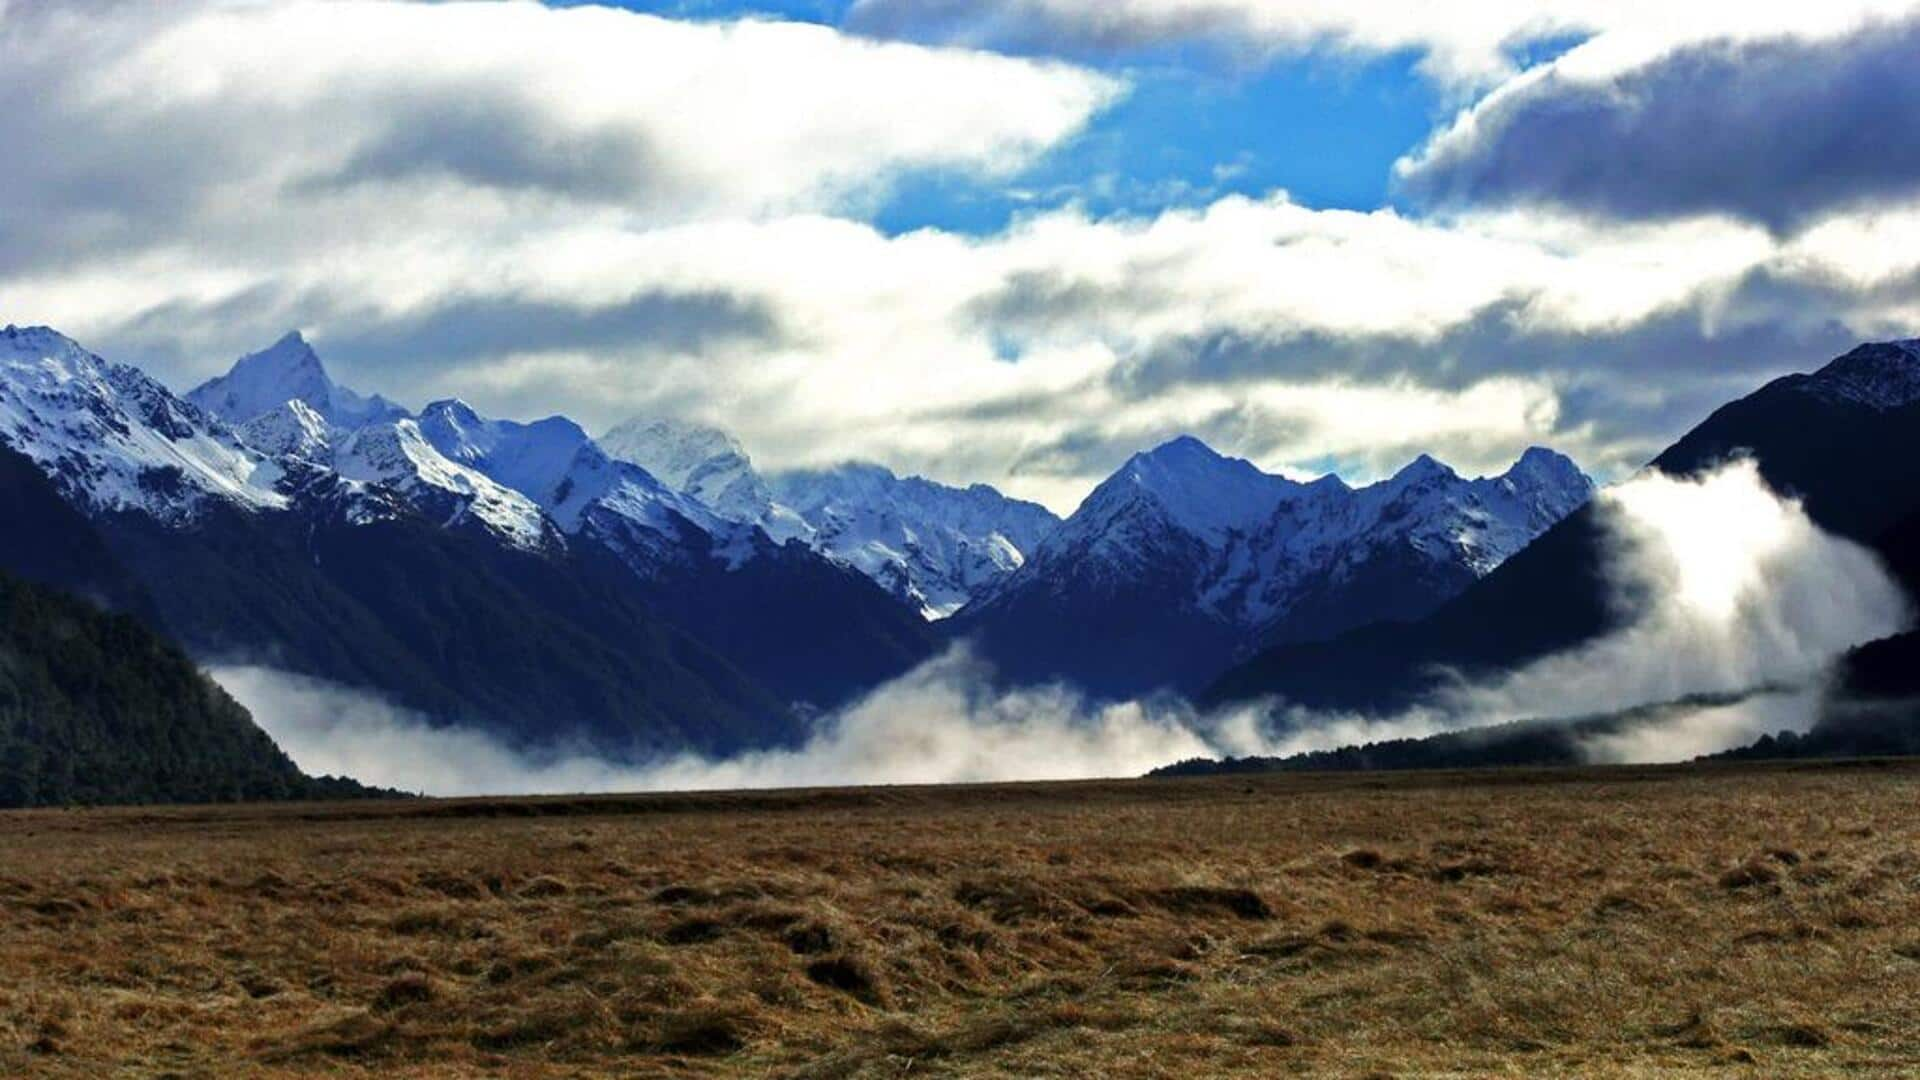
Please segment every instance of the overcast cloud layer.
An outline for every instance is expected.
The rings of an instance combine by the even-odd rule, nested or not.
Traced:
[[[0,166],[0,321],[51,324],[183,387],[296,326],[307,331],[345,381],[415,404],[453,393],[501,416],[571,413],[596,429],[633,413],[672,413],[729,427],[768,468],[864,457],[953,481],[986,480],[1065,510],[1132,451],[1183,431],[1270,468],[1341,469],[1362,480],[1428,449],[1468,471],[1497,469],[1530,443],[1552,443],[1603,474],[1620,475],[1727,398],[1863,340],[1920,333],[1920,161],[1908,145],[1916,107],[1913,5],[1485,4],[1435,15],[1427,5],[1131,0],[1122,3],[862,1],[843,30],[765,21],[685,22],[606,9],[384,0],[55,4],[0,3],[0,141],[31,149]],[[1093,217],[1071,206],[1028,214],[994,235],[879,231],[871,217],[901,185],[933,172],[991,189],[1073,142],[1128,93],[1126,67],[1095,55],[1202,37],[1244,56],[1414,53],[1461,104],[1397,170],[1403,206],[1361,213],[1304,206],[1277,190],[1133,217]],[[1548,64],[1520,71],[1516,48],[1574,33],[1586,40]]]

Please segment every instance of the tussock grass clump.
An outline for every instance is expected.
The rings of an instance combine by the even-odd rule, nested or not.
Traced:
[[[811,960],[805,967],[806,977],[815,983],[847,995],[868,1005],[885,1006],[890,1000],[889,987],[883,974],[862,955],[855,953],[841,953]]]
[[[1718,880],[1721,887],[1727,889],[1748,889],[1771,885],[1780,879],[1780,872],[1764,861],[1756,858],[1747,860],[1721,874]]]
[[[671,1055],[712,1056],[735,1054],[745,1047],[753,1026],[751,1013],[741,1008],[715,1004],[704,1004],[662,1013],[652,1018],[629,1044],[631,1050]]]
[[[432,1001],[435,995],[433,984],[426,974],[418,971],[407,971],[393,978],[382,987],[373,1004],[376,1011],[388,1011],[412,1004]]]

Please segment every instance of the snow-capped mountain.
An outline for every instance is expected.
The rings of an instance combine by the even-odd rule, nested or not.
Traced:
[[[692,496],[669,486],[637,463],[613,459],[575,423],[558,417],[527,423],[485,418],[464,403],[446,400],[423,409],[420,428],[441,453],[531,497],[583,551],[611,553],[636,578],[655,609],[723,651],[744,669],[790,700],[830,706],[858,688],[905,669],[932,649],[932,636],[908,606],[895,602],[863,576],[805,546],[777,544],[757,521],[732,521]]]
[[[1018,567],[1059,520],[1042,506],[1008,498],[983,483],[960,489],[915,477],[902,478],[883,467],[865,462],[761,477],[739,442],[722,430],[675,421],[633,419],[610,429],[598,442],[612,457],[641,466],[671,488],[688,494],[721,518],[758,526],[776,541],[798,539],[818,552],[864,574],[930,620],[942,619],[976,598]]]
[[[256,451],[277,459],[292,459],[320,466],[330,465],[333,457],[334,430],[324,417],[302,401],[291,399],[250,419],[239,427],[237,434],[243,443]]]
[[[725,519],[761,525],[778,541],[805,534],[805,524],[775,506],[772,495],[743,448],[731,435],[715,428],[668,419],[631,419],[608,430],[598,441],[601,448],[612,458],[639,466],[668,487],[688,495]]]
[[[946,617],[1017,569],[1060,520],[1039,504],[1010,499],[984,483],[958,489],[917,477],[902,478],[876,464],[848,464],[829,469],[777,474],[769,481],[774,500],[807,524],[807,541],[816,549],[859,570],[933,620]]]
[[[241,357],[226,374],[209,380],[184,395],[191,404],[232,424],[240,425],[291,400],[303,403],[337,429],[351,430],[365,424],[398,419],[408,415],[405,409],[377,395],[363,396],[336,384],[326,372],[316,352],[298,331],[287,334],[267,348]]]
[[[1594,485],[1568,458],[1536,446],[1503,475],[1469,480],[1424,454],[1388,480],[1355,490],[1329,476],[1284,501],[1260,528],[1230,548],[1227,564],[1206,590],[1205,605],[1233,622],[1258,628],[1262,640],[1316,638],[1379,619],[1413,617],[1494,568],[1592,497]],[[1354,592],[1370,588],[1372,578],[1391,582],[1398,595],[1362,601]]]
[[[177,398],[138,369],[106,362],[52,329],[8,327],[0,333],[0,439],[39,464],[69,500],[94,512],[137,511],[168,521],[193,519],[209,499],[253,507],[280,507],[287,501],[273,486],[281,474],[272,461],[246,447],[228,428]]]
[[[642,467],[610,458],[577,423],[560,416],[527,423],[487,418],[462,401],[449,400],[431,403],[421,412],[420,427],[434,447],[447,457],[526,495],[544,509],[568,535],[588,531],[626,556],[637,571],[652,575],[664,564],[705,557],[716,550],[727,550],[734,559],[746,557],[751,551],[734,543],[753,527],[727,521],[690,496],[666,486]]]
[[[1425,455],[1391,478],[1357,490],[1330,476],[1308,483],[1268,474],[1245,461],[1221,456],[1196,439],[1186,436],[1134,457],[1093,492],[1070,518],[1041,542],[1026,564],[957,616],[956,631],[967,633],[1016,680],[1067,678],[1106,693],[1137,693],[1158,687],[1191,688],[1219,669],[1223,658],[1267,641],[1323,637],[1366,622],[1422,615],[1494,567],[1592,496],[1593,484],[1565,457],[1535,448],[1504,475],[1468,481]]]

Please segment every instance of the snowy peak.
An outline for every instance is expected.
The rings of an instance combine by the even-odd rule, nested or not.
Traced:
[[[1829,395],[1884,411],[1906,406],[1920,400],[1920,338],[1860,345],[1806,378],[1804,384]]]
[[[726,523],[691,498],[666,487],[641,467],[612,459],[574,421],[558,416],[527,423],[486,418],[464,402],[448,399],[427,405],[418,421],[422,436],[442,457],[532,501],[568,536],[589,531],[623,554],[636,570],[648,574],[662,565],[712,553],[733,564],[752,555],[752,526]],[[689,527],[709,538],[700,542]]]
[[[333,382],[314,349],[299,331],[290,332],[265,349],[241,357],[225,375],[211,379],[188,393],[187,401],[233,424],[242,424],[291,400],[301,401],[335,427],[350,430],[364,424],[396,419],[405,415],[405,410],[379,396],[364,397]]]
[[[932,620],[948,616],[1019,567],[1059,522],[1045,507],[1009,498],[983,484],[958,489],[918,477],[902,478],[880,465],[850,462],[833,468],[777,474],[770,482],[777,508],[785,508],[805,523],[810,544],[822,554],[856,568]]]
[[[1069,522],[1090,512],[1094,520],[1119,513],[1123,507],[1142,499],[1153,504],[1174,526],[1211,544],[1223,543],[1229,534],[1255,528],[1271,516],[1280,503],[1303,487],[1290,479],[1264,473],[1248,461],[1220,455],[1198,439],[1184,435],[1147,452],[1136,454],[1094,491]]]
[[[1562,454],[1544,447],[1535,446],[1527,449],[1515,463],[1501,478],[1520,488],[1590,488],[1593,484],[1573,460]]]
[[[1410,573],[1429,582],[1483,575],[1592,496],[1593,484],[1569,459],[1546,449],[1531,449],[1501,476],[1469,480],[1425,453],[1387,479],[1356,489],[1332,475],[1304,484],[1262,472],[1250,463],[1218,454],[1194,438],[1181,438],[1134,457],[1102,484],[990,602],[1028,590],[1058,596],[1089,588],[1119,596],[1136,587],[1159,603],[1183,603],[1245,633],[1257,633],[1306,603],[1319,603],[1371,575]],[[1383,580],[1380,586],[1391,593],[1397,584]]]
[[[673,420],[634,418],[615,426],[597,440],[602,449],[614,459],[637,465],[669,487],[687,494],[728,520],[761,523],[777,539],[785,539],[802,531],[774,511],[772,496],[742,446],[732,436],[715,428]]]
[[[1387,483],[1399,488],[1433,486],[1459,480],[1459,476],[1452,468],[1438,461],[1428,454],[1422,453],[1390,478]]]
[[[1529,525],[1536,534],[1591,500],[1597,486],[1570,458],[1546,448],[1532,447],[1505,473],[1494,479],[1478,481],[1479,485],[1492,487],[1510,497],[1531,516]]]
[[[8,327],[0,333],[0,439],[35,461],[72,501],[100,511],[137,510],[174,523],[193,518],[207,497],[249,507],[279,506],[285,500],[271,488],[278,474],[274,466],[243,446],[233,434],[133,367],[107,363],[63,335],[44,327]]]
[[[464,402],[455,399],[431,403],[421,412],[419,424],[425,437],[442,454],[532,498],[549,509],[564,496],[561,490],[581,453],[593,444],[581,426],[563,417],[552,417],[530,423],[486,419]]]

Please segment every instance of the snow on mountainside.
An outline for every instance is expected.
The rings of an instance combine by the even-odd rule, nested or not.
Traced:
[[[1070,519],[1042,545],[1020,580],[1040,578],[1069,561],[1111,562],[1122,577],[1165,532],[1181,536],[1205,552],[1203,565],[1192,568],[1198,602],[1233,620],[1253,624],[1272,618],[1284,601],[1284,591],[1267,590],[1263,600],[1245,598],[1245,584],[1299,579],[1357,565],[1370,549],[1401,544],[1427,558],[1455,562],[1478,575],[1488,571],[1592,496],[1593,484],[1570,460],[1547,449],[1531,448],[1502,476],[1469,480],[1424,454],[1387,480],[1355,490],[1333,475],[1306,483],[1263,472],[1245,460],[1224,457],[1193,437],[1182,437],[1134,457],[1094,491]]]
[[[1387,480],[1356,490],[1324,479],[1282,504],[1267,522],[1231,549],[1226,569],[1205,590],[1206,605],[1234,622],[1265,629],[1285,619],[1309,592],[1338,590],[1387,560],[1397,559],[1461,581],[1483,576],[1592,497],[1594,485],[1568,458],[1542,448],[1531,448],[1504,475],[1468,480],[1425,454]]]
[[[140,511],[167,522],[191,520],[205,499],[216,498],[251,507],[278,507],[287,500],[273,488],[281,472],[273,463],[244,446],[224,425],[198,412],[134,367],[107,363],[51,329],[8,327],[0,333],[0,439],[36,462],[70,500],[97,511]]]
[[[370,423],[398,419],[407,415],[404,409],[377,395],[365,397],[332,382],[318,356],[298,331],[287,334],[266,349],[241,357],[226,374],[209,380],[184,395],[190,403],[233,424],[242,424],[291,400],[300,401],[337,428],[348,430]]]
[[[901,478],[880,466],[861,463],[761,477],[737,440],[717,429],[667,420],[633,419],[603,434],[599,443],[617,459],[638,464],[670,486],[690,495],[724,519],[756,525],[777,541],[800,539],[821,554],[859,571],[932,620],[958,610],[1016,569],[1059,520],[1041,506],[1007,498],[985,484],[957,489],[915,477]]]
[[[333,431],[323,416],[297,398],[255,416],[238,429],[239,437],[248,447],[277,459],[293,459],[318,465],[331,463],[333,450]]]
[[[674,490],[687,494],[726,519],[762,525],[778,541],[805,534],[805,524],[776,507],[768,488],[737,441],[727,433],[714,428],[672,420],[629,420],[610,429],[597,442],[610,457],[637,465]]]
[[[947,617],[1019,567],[1059,520],[1042,506],[1008,498],[985,484],[956,489],[917,477],[902,478],[875,464],[847,464],[830,469],[777,474],[770,482],[776,503],[789,509],[807,523],[814,548],[856,568],[932,619]]]
[[[1306,486],[1283,477],[1264,473],[1247,461],[1220,456],[1199,440],[1185,435],[1150,451],[1136,453],[1115,473],[1100,484],[1030,558],[1026,569],[1003,585],[1001,591],[1047,576],[1043,567],[1063,568],[1070,563],[1085,563],[1092,569],[1106,568],[1123,578],[1158,556],[1159,540],[1176,535],[1207,550],[1222,549],[1234,535],[1252,532],[1282,504]]]
[[[1547,450],[1531,450],[1502,476],[1467,480],[1425,455],[1389,479],[1355,490],[1331,475],[1306,484],[1263,472],[1248,462],[1219,455],[1197,439],[1183,437],[1130,459],[1039,545],[1023,566],[958,614],[959,626],[1016,680],[1072,679],[1099,693],[1140,693],[1162,685],[1189,690],[1215,673],[1222,657],[1269,640],[1323,637],[1369,621],[1417,617],[1485,574],[1590,497],[1594,486],[1570,461]]]
[[[524,495],[498,483],[478,471],[449,459],[430,444],[413,418],[366,425],[353,432],[333,455],[334,470],[347,479],[387,488],[402,494],[415,508],[451,527],[472,517],[509,542],[526,549],[541,549],[551,541],[547,520],[538,505]]]
[[[561,416],[528,423],[485,418],[462,401],[433,402],[422,411],[420,425],[425,436],[442,454],[532,498],[568,535],[587,531],[622,555],[634,569],[646,575],[666,563],[681,562],[711,553],[733,565],[752,555],[752,525],[726,521],[693,498],[671,488],[637,465],[612,459],[577,424]]]

